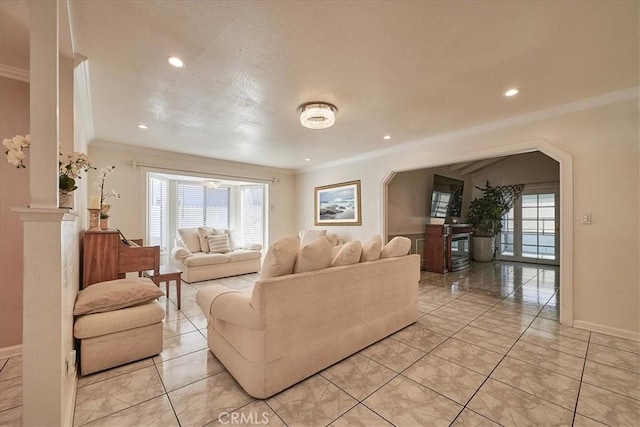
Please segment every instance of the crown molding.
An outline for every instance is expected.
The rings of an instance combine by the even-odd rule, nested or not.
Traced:
[[[25,82],[30,82],[29,70],[27,70],[7,65],[3,64],[0,64],[0,76],[8,78]]]

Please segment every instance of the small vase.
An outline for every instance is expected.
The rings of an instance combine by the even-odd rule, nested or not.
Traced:
[[[110,204],[103,204],[101,205],[101,209],[100,211],[103,216],[108,216],[110,208]]]
[[[60,190],[59,191],[59,208],[73,209],[74,201],[73,193]]]
[[[101,230],[108,230],[109,228],[109,219],[108,217],[106,218],[100,218],[99,222],[99,226]]]

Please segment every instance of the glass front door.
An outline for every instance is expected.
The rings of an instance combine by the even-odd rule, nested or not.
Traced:
[[[498,259],[541,263],[559,265],[558,251],[559,245],[559,209],[558,186],[551,187],[526,188],[514,207],[509,212],[503,216],[501,233],[498,237],[499,241]]]

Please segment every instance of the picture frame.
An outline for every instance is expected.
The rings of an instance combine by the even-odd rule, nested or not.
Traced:
[[[323,186],[315,187],[314,192],[314,224],[317,226],[323,225],[346,226],[350,225],[359,227],[362,223],[361,212],[361,184],[360,180],[346,182]]]

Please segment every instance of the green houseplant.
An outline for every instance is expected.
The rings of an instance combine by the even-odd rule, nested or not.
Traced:
[[[492,260],[495,252],[495,239],[502,227],[502,217],[509,207],[507,202],[498,188],[490,186],[488,181],[485,188],[475,187],[482,191],[481,196],[473,200],[470,204],[467,216],[467,222],[472,225],[473,233],[472,246],[472,255],[474,260],[478,261],[487,262]]]

